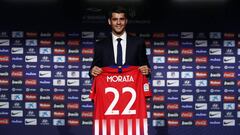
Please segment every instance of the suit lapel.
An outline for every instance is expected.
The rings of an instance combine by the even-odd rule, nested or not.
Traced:
[[[109,63],[114,64],[115,63],[114,58],[113,44],[112,40],[112,36],[111,35],[108,39],[106,44],[109,45],[105,48],[109,50],[105,51],[108,52],[109,56],[108,58],[110,59],[108,59]]]
[[[126,65],[130,62],[128,60],[130,59],[127,57],[131,56],[129,55],[131,52],[131,43],[132,45],[131,40],[131,38],[128,34],[127,36],[126,49],[126,59],[124,65]]]

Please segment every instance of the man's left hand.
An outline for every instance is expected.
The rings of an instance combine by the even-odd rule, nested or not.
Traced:
[[[140,72],[144,75],[147,75],[151,72],[149,67],[146,65],[141,66],[139,68]]]

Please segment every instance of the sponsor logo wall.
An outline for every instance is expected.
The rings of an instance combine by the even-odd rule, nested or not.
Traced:
[[[0,126],[16,126],[20,125],[29,126],[73,126],[82,128],[87,127],[91,127],[93,123],[93,105],[88,96],[92,82],[88,75],[88,71],[93,60],[95,40],[96,41],[107,36],[106,32],[87,31],[75,32],[39,32],[17,31],[6,32],[2,31],[0,34]],[[239,93],[240,79],[240,57],[240,34],[227,32],[170,32],[132,33],[131,34],[144,38],[148,50],[146,50],[152,70],[150,82],[153,94],[152,98],[148,100],[148,114],[150,130],[150,134],[155,134],[155,130],[159,128],[166,127],[170,130],[175,127],[184,128],[190,127],[194,128],[205,127],[211,128],[212,127],[226,128],[228,127],[239,128],[240,122],[240,97]]]

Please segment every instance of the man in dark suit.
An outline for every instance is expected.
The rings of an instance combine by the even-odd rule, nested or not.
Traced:
[[[109,13],[108,23],[111,27],[112,28],[112,32],[111,36],[96,43],[94,50],[95,53],[91,68],[90,69],[90,76],[95,76],[99,75],[102,71],[101,67],[116,65],[120,66],[125,65],[140,66],[139,69],[143,75],[149,75],[150,71],[150,68],[148,60],[146,54],[146,47],[143,39],[136,37],[128,35],[126,31],[126,26],[128,21],[127,17],[127,13],[125,9],[121,7],[117,7],[112,10]],[[119,45],[120,43],[121,47],[119,49]],[[122,57],[119,57],[119,53],[120,55]]]

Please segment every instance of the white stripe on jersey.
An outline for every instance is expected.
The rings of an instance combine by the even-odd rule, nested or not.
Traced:
[[[107,135],[107,129],[106,120],[102,120],[102,135]]]
[[[132,135],[132,119],[128,119],[128,135]]]
[[[136,119],[136,135],[140,135],[140,120],[138,119]]]
[[[115,120],[110,120],[111,131],[111,135],[115,135]]]
[[[147,119],[143,119],[144,127],[144,135],[148,135],[148,130]]]
[[[113,119],[110,119],[110,126],[109,131],[110,129],[110,135],[115,135],[116,133],[116,128],[119,128],[119,135],[124,135],[124,128],[124,123],[127,124],[127,131],[127,135],[134,135],[133,127],[133,125],[136,125],[136,129],[135,133],[136,133],[135,135],[148,135],[148,125],[146,117],[145,119],[128,119],[127,118],[126,123],[124,119],[117,120]],[[100,131],[101,129],[102,135],[109,135],[109,133],[107,133],[108,128],[107,125],[107,120],[97,120],[97,118],[94,122],[94,135],[100,135]],[[116,127],[116,122],[119,122],[118,127]],[[102,127],[100,130],[100,125]],[[143,128],[143,130],[140,129]],[[143,132],[143,133],[140,132],[144,131]],[[135,121],[136,123],[133,122]]]
[[[119,135],[124,135],[124,121],[123,120],[119,120]]]
[[[94,131],[95,135],[99,135],[99,120],[95,120],[94,127]]]

